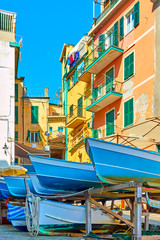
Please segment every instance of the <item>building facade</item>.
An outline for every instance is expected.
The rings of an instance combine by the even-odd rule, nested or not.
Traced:
[[[17,41],[16,32],[16,13],[9,12],[0,10],[0,103],[1,101],[0,108],[0,160],[7,160],[9,164],[14,163],[14,134],[15,110],[14,112],[15,106],[15,79],[17,75],[18,62],[19,58],[20,45]],[[4,152],[4,146],[8,149]]]

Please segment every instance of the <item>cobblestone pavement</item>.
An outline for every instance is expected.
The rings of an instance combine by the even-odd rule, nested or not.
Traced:
[[[30,237],[28,234],[28,232],[21,232],[17,230],[11,225],[0,225],[0,240],[80,240],[84,238],[82,237],[74,237],[58,236],[46,236]]]

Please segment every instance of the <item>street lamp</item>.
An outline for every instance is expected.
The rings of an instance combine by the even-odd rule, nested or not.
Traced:
[[[6,156],[7,154],[7,150],[9,149],[6,143],[5,142],[3,149]]]

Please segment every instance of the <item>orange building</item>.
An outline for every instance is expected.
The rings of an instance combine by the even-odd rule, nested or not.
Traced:
[[[93,113],[93,128],[97,130],[97,137],[107,140],[109,135],[117,134],[121,134],[121,130],[133,124],[136,124],[150,117],[160,115],[160,83],[159,79],[160,73],[160,49],[158,46],[158,39],[160,39],[160,10],[159,1],[153,0],[111,0],[106,1],[101,0],[101,14],[95,20],[91,29],[88,34],[92,39],[88,44],[88,54],[85,59],[85,74],[91,73],[92,77],[92,93],[88,98],[86,110]]]

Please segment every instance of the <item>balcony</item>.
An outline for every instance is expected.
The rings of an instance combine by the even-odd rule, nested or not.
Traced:
[[[113,61],[121,55],[124,51],[123,49],[118,47],[119,45],[119,36],[115,34],[111,33],[105,38],[104,38],[102,43],[97,46],[95,46],[91,53],[88,54],[85,59],[85,71],[89,73],[96,74],[97,74]]]
[[[66,127],[71,128],[75,128],[79,125],[83,123],[84,123],[85,119],[85,115],[84,111],[85,112],[82,107],[75,107],[71,110],[70,108],[70,113],[67,115],[66,120]]]
[[[16,13],[9,12],[1,10],[0,11],[0,30],[3,31],[15,33],[16,17]]]
[[[105,7],[103,11],[101,13],[97,18],[93,24],[93,26],[89,32],[88,35],[91,36],[99,30],[113,15],[128,1],[126,0],[111,0],[113,1],[109,1],[109,2]]]
[[[77,149],[80,145],[84,143],[85,138],[90,136],[89,131],[90,130],[86,129],[83,128],[77,135],[72,138],[70,142],[71,142],[71,148],[70,152]]]
[[[121,98],[123,96],[121,92],[122,84],[120,83],[115,80],[113,81],[106,81],[108,82],[104,85],[100,85],[96,88],[94,88],[92,92],[92,96],[88,97],[87,102],[86,110],[94,113],[99,111],[103,108],[107,106]]]

